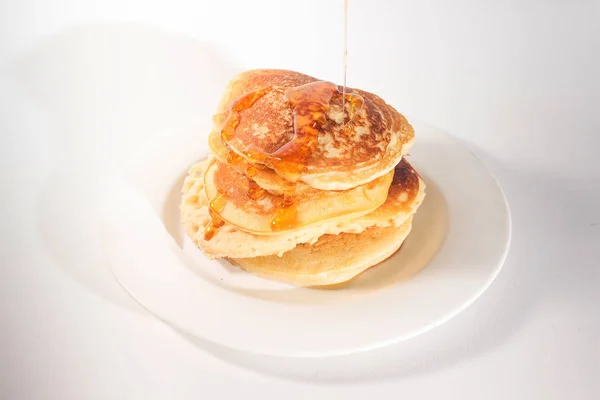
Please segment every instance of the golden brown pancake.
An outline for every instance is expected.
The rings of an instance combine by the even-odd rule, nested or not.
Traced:
[[[221,202],[221,209],[217,211],[213,205],[213,211],[222,219],[228,223],[248,232],[261,235],[272,235],[288,230],[297,230],[349,215],[365,214],[375,209],[385,202],[394,175],[393,171],[361,186],[342,191],[324,191],[315,189],[305,185],[300,188],[296,187],[291,195],[288,195],[289,201],[295,204],[294,211],[297,215],[290,226],[283,226],[278,229],[273,229],[272,222],[281,209],[285,197],[270,193],[260,187],[247,176],[236,171],[227,164],[214,160],[209,165],[204,177],[205,190],[207,198],[211,200],[218,198]]]
[[[226,222],[209,241],[204,238],[204,231],[211,221],[208,210],[208,201],[205,193],[204,175],[211,160],[206,160],[193,166],[190,170],[182,190],[181,216],[188,235],[201,250],[210,258],[245,258],[269,255],[280,255],[292,249],[299,243],[313,243],[323,235],[328,234],[334,235],[342,232],[358,234],[370,227],[386,228],[392,226],[398,227],[414,214],[424,198],[425,184],[407,161],[402,160],[394,170],[394,177],[384,204],[367,214],[361,213],[348,215],[306,228],[280,233],[276,235],[257,235],[246,232]]]
[[[249,272],[262,277],[301,286],[322,286],[335,284],[347,281],[371,267],[385,260],[398,250],[410,232],[411,228],[412,216],[400,226],[391,226],[386,228],[370,227],[360,234],[342,233],[335,235],[323,235],[315,244],[301,244],[279,257],[274,255],[260,257],[236,259],[229,259],[232,263]]]
[[[255,70],[240,74],[230,82],[215,114],[211,146],[217,157],[223,159],[228,151],[234,152],[250,164],[262,164],[287,181],[301,181],[315,188],[325,190],[344,190],[364,184],[391,171],[411,146],[414,135],[413,129],[403,116],[377,96],[371,93],[350,88],[346,90],[347,96],[343,98],[340,88],[332,84],[320,82],[315,78],[292,71],[278,70]],[[306,141],[311,148],[298,159],[298,146],[289,154],[285,151],[298,140],[299,121],[302,117],[313,125],[314,137]],[[262,187],[270,190],[278,186],[277,182],[269,184],[271,177],[266,174],[256,181]],[[308,108],[319,117],[313,121],[306,117]],[[213,136],[218,134],[222,140],[222,145]]]

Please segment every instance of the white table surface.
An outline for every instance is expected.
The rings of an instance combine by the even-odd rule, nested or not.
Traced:
[[[306,360],[253,356],[186,339],[139,309],[109,278],[98,243],[95,210],[115,168],[135,149],[181,124],[204,124],[229,76],[246,67],[290,68],[340,83],[342,74],[342,1],[267,2],[139,1],[0,1],[0,180],[2,184],[0,270],[1,399],[206,399],[258,397],[265,399],[334,398],[487,399],[599,399],[600,273],[600,244],[600,170],[597,159],[600,131],[600,1],[368,1],[350,0],[349,85],[375,91],[404,113],[436,125],[462,139],[496,174],[509,199],[513,220],[513,243],[504,268],[489,290],[472,306],[446,324],[412,340],[372,352],[336,358]],[[182,79],[198,69],[198,79]]]

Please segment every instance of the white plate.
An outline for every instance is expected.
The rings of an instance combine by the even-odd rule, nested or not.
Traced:
[[[187,238],[179,223],[178,205],[180,189],[187,167],[207,153],[206,136],[193,129],[167,135],[135,156],[125,169],[122,181],[108,194],[102,246],[115,277],[130,294],[159,318],[184,332],[225,346],[256,353],[293,356],[328,356],[367,350],[410,338],[439,325],[463,310],[485,291],[499,272],[508,250],[510,239],[510,216],[505,198],[497,182],[480,161],[462,145],[448,135],[426,124],[414,122],[417,139],[409,160],[427,183],[427,196],[415,218],[412,232],[399,252],[380,265],[366,272],[346,285],[326,290],[297,288],[255,277],[223,261],[209,261]]]

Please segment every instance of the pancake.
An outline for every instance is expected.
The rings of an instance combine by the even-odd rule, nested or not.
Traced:
[[[386,228],[372,227],[359,234],[343,233],[336,235],[324,235],[315,244],[302,244],[280,256],[267,256],[250,258],[230,259],[231,262],[246,271],[265,278],[289,283],[300,286],[322,286],[335,284],[347,281],[371,267],[383,261],[395,253],[400,247],[410,232],[412,225],[412,216],[400,226],[391,226]]]
[[[245,231],[259,235],[272,235],[289,230],[297,230],[339,218],[350,219],[355,216],[367,213],[382,205],[386,200],[393,177],[393,171],[364,185],[343,191],[325,191],[317,190],[305,185],[301,188],[295,187],[293,193],[289,193],[287,197],[270,193],[260,188],[247,176],[236,171],[225,164],[213,159],[208,166],[204,176],[204,181],[206,196],[211,202],[214,213],[224,221]],[[286,208],[281,205],[287,201],[295,207]],[[278,217],[281,222],[280,226],[276,225]],[[214,205],[217,198],[220,206]],[[283,221],[284,217],[290,221]]]
[[[348,88],[344,98],[340,87],[297,72],[281,70],[255,70],[240,74],[230,82],[213,118],[214,123],[211,146],[219,158],[225,157],[225,151],[233,152],[250,164],[264,165],[273,173],[262,175],[256,182],[263,188],[275,192],[281,183],[276,181],[275,175],[289,182],[302,182],[314,188],[324,190],[345,190],[362,185],[390,172],[412,145],[415,132],[403,116],[377,96],[364,91]],[[222,146],[214,138],[214,134],[221,136]]]
[[[367,214],[345,216],[304,229],[282,232],[276,235],[255,235],[244,231],[226,222],[209,241],[204,239],[204,231],[211,221],[204,184],[204,175],[211,159],[196,164],[190,169],[182,190],[181,218],[188,235],[199,248],[211,259],[227,257],[236,258],[245,258],[272,255],[282,255],[286,252],[295,248],[297,244],[316,242],[322,235],[329,234],[335,235],[343,232],[358,234],[370,227],[386,228],[399,226],[414,214],[424,198],[425,184],[406,160],[402,160],[395,168],[392,183],[388,191],[386,201],[379,207]]]

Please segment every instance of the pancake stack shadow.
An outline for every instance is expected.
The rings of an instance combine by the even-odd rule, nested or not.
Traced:
[[[424,198],[425,183],[404,157],[414,142],[414,129],[403,116],[377,96],[361,90],[341,87],[296,72],[280,70],[253,70],[238,75],[229,83],[213,117],[214,126],[208,140],[213,155],[191,167],[182,189],[181,216],[188,235],[210,259],[225,258],[233,264],[256,275],[301,286],[328,286],[345,282],[395,253],[411,231],[412,217]]]

